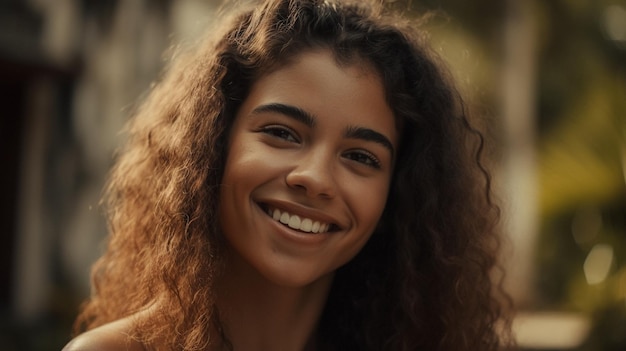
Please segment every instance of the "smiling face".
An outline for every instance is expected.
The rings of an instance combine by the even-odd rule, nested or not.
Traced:
[[[230,248],[232,264],[242,264],[272,283],[284,286],[301,286],[332,277],[332,273],[355,256],[371,236],[384,209],[393,168],[394,154],[398,138],[393,114],[386,102],[380,79],[368,65],[356,63],[340,67],[329,51],[311,51],[299,55],[292,63],[257,80],[236,115],[230,135],[228,153],[220,195],[220,222]]]

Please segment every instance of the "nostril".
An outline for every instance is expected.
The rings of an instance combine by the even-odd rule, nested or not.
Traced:
[[[296,169],[286,175],[285,181],[288,186],[293,189],[301,189],[310,197],[333,197],[335,190],[335,186],[333,178],[331,174],[318,172],[313,172],[303,169]]]
[[[291,175],[288,175],[286,181],[289,187],[296,189],[308,190],[307,189],[309,188],[305,185],[306,181],[307,180],[302,179],[299,177]]]
[[[301,190],[305,192],[307,191],[307,187],[305,185],[297,183],[298,184],[290,183],[288,181],[288,186],[293,189],[296,189]]]

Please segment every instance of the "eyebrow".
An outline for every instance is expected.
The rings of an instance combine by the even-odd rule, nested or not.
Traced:
[[[377,143],[381,145],[389,150],[392,156],[394,155],[394,148],[392,143],[387,137],[380,133],[368,128],[353,126],[351,126],[346,129],[344,136],[347,138],[356,139]]]
[[[269,103],[271,104],[266,104],[256,107],[252,112],[252,114],[257,114],[267,112],[274,112],[279,113],[292,118],[306,125],[311,128],[315,126],[315,117],[308,112],[300,108],[294,106],[277,103]]]
[[[252,112],[252,114],[256,114],[270,112],[278,113],[294,119],[312,128],[316,125],[316,119],[314,115],[298,107],[279,103],[270,103],[256,107]],[[394,147],[390,140],[382,134],[371,129],[357,126],[349,126],[344,133],[344,137],[352,139],[357,139],[377,143],[389,150],[392,156],[394,155]]]

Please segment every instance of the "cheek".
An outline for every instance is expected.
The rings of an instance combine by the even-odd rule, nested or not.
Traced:
[[[223,229],[234,225],[238,222],[235,220],[237,209],[241,206],[246,192],[249,191],[249,184],[251,180],[246,170],[254,166],[250,163],[254,160],[249,156],[249,152],[236,137],[229,148],[226,159],[225,166],[220,187],[219,208],[220,210],[219,214]]]
[[[268,161],[264,160],[260,152],[252,146],[249,140],[243,137],[235,137],[231,142],[226,159],[225,167],[222,180],[222,183],[227,186],[240,186],[255,181],[255,177],[259,172],[250,172],[251,169],[260,169],[258,168]]]
[[[389,190],[389,183],[387,179],[379,182],[372,182],[354,186],[351,191],[350,206],[356,218],[357,224],[369,235],[375,228],[384,210]]]

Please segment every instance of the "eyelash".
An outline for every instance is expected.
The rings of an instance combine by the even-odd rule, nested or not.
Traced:
[[[361,163],[366,166],[371,167],[375,169],[381,169],[381,163],[379,159],[369,152],[362,150],[351,150],[343,155],[349,160]],[[365,160],[361,159],[362,160],[357,160],[356,156],[359,158],[365,157]],[[355,155],[356,157],[350,157]]]
[[[299,143],[300,141],[297,135],[294,131],[289,128],[281,126],[275,125],[269,125],[269,126],[262,127],[260,131],[272,137],[286,141],[286,142]]]
[[[264,133],[274,138],[282,140],[286,142],[295,143],[299,143],[300,139],[294,131],[286,127],[278,125],[271,125],[260,128],[260,132]],[[351,150],[345,153],[344,152],[344,157],[351,161],[357,162],[369,167],[376,169],[381,169],[381,161],[371,153],[364,150]]]

